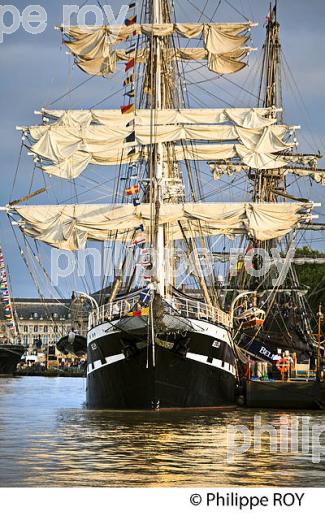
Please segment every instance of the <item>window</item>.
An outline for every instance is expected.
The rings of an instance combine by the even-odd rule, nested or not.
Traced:
[[[44,325],[44,333],[48,333],[48,326],[46,325]]]
[[[54,326],[53,328],[53,332],[56,333],[58,332],[58,326]]]
[[[48,341],[49,343],[48,338],[49,340],[48,336],[49,335],[45,335],[43,339],[43,343],[44,345],[48,345]]]
[[[36,324],[34,327],[34,333],[37,333],[38,331],[38,327]]]
[[[28,332],[28,326],[26,325],[24,325],[23,330],[24,332]]]
[[[26,346],[28,345],[28,337],[29,336],[25,335],[23,337],[23,345]]]

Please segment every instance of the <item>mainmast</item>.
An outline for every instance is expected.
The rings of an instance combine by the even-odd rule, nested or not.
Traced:
[[[153,187],[153,193],[152,202],[154,206],[154,211],[152,245],[154,249],[156,263],[155,276],[155,280],[157,284],[157,290],[161,297],[165,297],[172,278],[170,271],[175,267],[169,262],[174,262],[169,254],[165,255],[165,244],[167,243],[168,225],[158,225],[161,208],[165,201],[171,201],[169,190],[169,184],[167,188],[167,181],[171,181],[175,174],[174,167],[175,163],[173,162],[172,172],[170,171],[170,165],[163,160],[166,155],[166,146],[163,142],[152,146],[153,151],[152,155],[153,163],[151,167],[152,172],[150,176]],[[152,128],[152,135],[154,135],[154,125],[157,123],[158,111],[174,106],[174,104],[170,105],[171,99],[171,86],[162,75],[166,74],[166,67],[163,66],[163,50],[167,50],[168,44],[162,40],[160,36],[151,35],[151,62],[152,102],[151,106],[152,112],[151,122]],[[161,0],[152,0],[152,23],[157,25],[166,23],[170,23],[168,3]],[[188,245],[188,250],[193,251],[196,256],[197,264],[195,268],[198,283],[207,302],[211,304],[212,302],[207,285],[200,267],[195,241],[191,241]],[[177,108],[179,108],[179,99],[177,103]],[[209,289],[213,291],[213,286]]]
[[[160,208],[163,202],[163,192],[164,170],[163,164],[164,152],[164,145],[161,143],[154,145],[153,160],[153,176],[151,172],[151,182],[153,182],[153,202],[155,207],[154,216],[155,214],[154,223],[153,246],[155,251],[156,259],[156,280],[159,294],[163,297],[165,294],[165,278],[164,251],[165,247],[164,238],[164,225],[159,225],[159,220]],[[162,83],[161,42],[160,37],[156,36],[151,36],[151,62],[152,72],[151,76],[154,86],[152,100],[152,106],[151,123],[152,129],[157,117],[157,111],[163,109],[162,92]],[[152,13],[152,24],[158,24],[163,23],[161,0],[153,0]]]

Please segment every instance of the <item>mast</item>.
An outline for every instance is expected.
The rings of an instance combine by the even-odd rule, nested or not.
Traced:
[[[152,148],[156,151],[153,155],[154,164],[153,167],[154,175],[152,180],[154,189],[154,229],[153,244],[156,263],[155,280],[157,284],[157,290],[161,297],[166,296],[166,292],[171,280],[170,269],[172,269],[170,262],[173,262],[169,254],[165,255],[165,244],[167,240],[168,225],[158,225],[159,217],[161,207],[164,203],[165,198],[170,200],[170,196],[166,184],[166,178],[170,176],[170,172],[167,171],[169,167],[164,161],[165,151],[166,147],[163,143],[159,143]],[[153,69],[151,69],[151,75],[154,95],[152,99],[152,130],[158,115],[156,111],[171,107],[165,104],[168,97],[167,93],[170,88],[166,84],[163,77],[162,56],[162,39],[158,36],[151,36],[151,51]],[[212,304],[212,300],[200,266],[195,241],[190,240],[191,244],[187,241],[189,255],[192,251],[195,255],[197,264],[195,269],[197,280],[207,303]],[[169,12],[168,6],[162,0],[152,0],[152,24],[162,24],[171,21],[166,16],[166,12]],[[173,178],[176,172],[171,172]]]
[[[159,219],[160,208],[163,203],[163,192],[164,170],[163,164],[164,150],[164,145],[161,143],[154,146],[155,150],[153,155],[154,165],[154,179],[152,179],[154,184],[154,201],[155,209],[154,238],[153,242],[156,258],[156,279],[158,292],[163,298],[165,294],[165,276],[164,253],[164,225],[158,225]],[[162,94],[162,77],[161,54],[161,42],[159,37],[151,36],[152,50],[151,56],[152,64],[156,66],[152,76],[154,79],[154,97],[152,101],[152,117],[151,126],[157,118],[157,111],[163,109]],[[161,4],[161,0],[153,0],[152,13],[152,24],[158,24],[163,23]]]
[[[281,87],[281,72],[280,51],[281,47],[279,38],[280,26],[277,20],[277,2],[276,0],[273,9],[271,1],[269,12],[266,23],[266,40],[264,46],[264,51],[263,68],[265,71],[266,77],[265,88],[264,107],[282,107],[282,95],[280,85]],[[259,92],[259,98],[260,98],[262,87],[262,77]]]
[[[270,2],[268,15],[266,19],[266,38],[263,47],[263,63],[259,88],[259,99],[262,99],[262,89],[264,89],[263,107],[271,109],[269,117],[274,117],[275,112],[277,115],[278,123],[282,125],[282,95],[281,72],[281,63],[280,54],[281,46],[279,37],[280,33],[280,25],[277,19],[277,0],[275,0],[274,5]],[[286,194],[286,183],[283,169],[279,168],[277,169],[268,169],[261,171],[257,170],[253,176],[254,180],[254,202],[267,203],[278,203],[281,193]],[[272,239],[265,242],[259,242],[255,244],[255,247],[265,248],[267,250],[276,247],[276,240]],[[268,287],[273,273],[272,268],[263,283]],[[254,261],[257,267],[261,267],[260,259],[255,258]]]
[[[269,13],[266,20],[266,39],[263,47],[264,51],[262,71],[259,89],[259,99],[262,99],[262,90],[264,86],[264,97],[263,104],[264,108],[282,109],[281,76],[280,44],[279,37],[280,25],[277,20],[277,0],[275,0],[274,7],[270,1]],[[254,190],[254,202],[277,202],[278,196],[274,191],[278,189],[283,183],[281,176],[281,169],[276,170],[269,170],[256,172]],[[282,124],[282,114],[279,121]]]
[[[266,38],[263,49],[264,49],[263,65],[259,89],[259,99],[261,99],[263,85],[264,87],[264,96],[263,107],[272,109],[274,113],[279,113],[278,119],[278,123],[283,124],[283,119],[282,78],[281,48],[280,39],[280,25],[277,19],[277,0],[274,0],[274,5],[270,1],[269,13],[266,20]],[[286,176],[286,170],[282,168],[260,171],[256,171],[254,178],[254,202],[280,203],[279,199],[282,197],[290,199],[296,198],[287,193]],[[291,299],[296,302],[297,306],[303,309],[301,320],[303,327],[309,336],[312,333],[305,300],[304,296],[299,291],[299,280],[294,265],[291,265],[287,278],[291,283],[286,282],[286,286],[291,292]],[[277,246],[277,240],[273,239],[265,242],[257,242],[254,247],[263,247],[268,250]],[[286,244],[284,253],[287,254],[291,246],[294,245],[294,235],[290,238],[286,236]],[[272,268],[264,280],[264,287],[269,287],[272,276]],[[295,165],[292,169],[294,173],[296,169]],[[312,223],[307,226],[312,228]],[[258,266],[258,259],[256,263]]]

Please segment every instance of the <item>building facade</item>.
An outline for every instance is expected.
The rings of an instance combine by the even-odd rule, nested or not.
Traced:
[[[81,332],[86,329],[85,319],[82,317],[78,320],[70,300],[32,299],[17,298],[13,301],[18,332],[19,341],[26,347],[26,353],[31,355],[46,351],[48,347],[56,345],[61,338],[70,332],[72,328]],[[12,334],[7,326],[0,308],[0,337],[2,342],[9,343],[13,341]]]

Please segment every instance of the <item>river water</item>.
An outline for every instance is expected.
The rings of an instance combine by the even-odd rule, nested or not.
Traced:
[[[321,412],[307,412],[265,411],[241,409],[222,411],[123,412],[91,411],[84,409],[85,379],[74,378],[16,377],[0,379],[0,487],[72,487],[89,486],[112,487],[176,487],[293,486],[317,487],[325,485],[325,447],[322,455],[317,447],[317,438],[325,446],[325,432],[319,436],[322,427],[325,431],[325,414]],[[254,415],[263,425],[268,424],[275,430],[275,444],[271,453],[268,433],[264,433],[259,444],[249,446],[254,430]],[[243,427],[247,445],[244,453],[243,438],[238,434],[234,435],[230,427]],[[293,437],[294,417],[302,426],[298,428],[297,437]],[[289,451],[286,453],[286,442],[289,438]],[[233,445],[236,452],[230,450]]]

